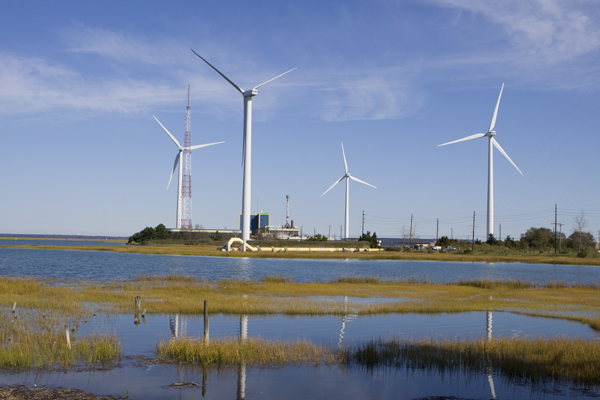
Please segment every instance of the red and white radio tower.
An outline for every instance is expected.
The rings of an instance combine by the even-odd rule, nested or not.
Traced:
[[[186,118],[185,133],[183,157],[182,161],[183,165],[181,195],[181,229],[192,229],[192,184],[191,177],[192,173],[191,156],[191,112],[189,104],[190,92],[190,87],[188,84],[188,104],[186,112]]]

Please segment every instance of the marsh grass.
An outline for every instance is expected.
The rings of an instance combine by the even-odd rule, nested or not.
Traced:
[[[205,345],[202,340],[172,340],[168,342],[161,340],[156,349],[156,354],[161,358],[197,364],[205,364],[223,366],[244,363],[263,366],[306,365],[317,365],[326,364],[330,365],[336,363],[336,354],[331,349],[313,344],[305,340],[293,341],[265,340],[258,338],[241,341],[237,339],[223,339],[211,340],[209,345]]]
[[[452,284],[440,284],[417,279],[397,280],[381,280],[376,277],[341,277],[330,282],[297,283],[282,275],[268,275],[259,281],[237,280],[207,281],[184,276],[169,275],[164,276],[142,276],[130,281],[115,281],[102,283],[86,282],[69,282],[63,285],[56,285],[33,279],[0,277],[0,306],[11,307],[14,301],[18,301],[18,308],[52,310],[79,320],[92,311],[112,313],[133,313],[134,298],[141,295],[143,307],[150,313],[202,314],[204,300],[208,300],[211,314],[343,315],[344,303],[326,298],[344,296],[362,298],[373,297],[388,298],[390,302],[379,302],[375,304],[352,304],[352,313],[360,315],[395,313],[454,313],[476,311],[510,311],[539,316],[572,320],[577,315],[589,316],[576,320],[595,329],[600,328],[600,289],[595,285],[569,285],[558,283],[543,285],[520,281],[463,281]]]
[[[0,368],[15,369],[50,367],[68,368],[83,363],[90,366],[112,362],[121,355],[120,343],[114,335],[93,334],[80,337],[75,331],[70,331],[71,348],[67,346],[65,330],[70,327],[70,318],[55,312],[39,312],[35,310],[19,310],[17,318],[13,317],[12,313],[7,313],[0,311]]]
[[[338,348],[313,344],[304,340],[292,341],[263,340],[259,338],[242,341],[236,338],[212,340],[207,346],[200,340],[182,339],[166,342],[161,340],[156,349],[157,356],[161,358],[200,365],[229,366],[239,364],[252,366],[329,365],[363,366],[369,368],[397,368],[416,369],[444,373],[453,373],[461,371],[498,374],[513,379],[540,382],[551,380],[576,384],[600,385],[600,342],[592,340],[559,338],[552,339],[536,338],[502,338],[489,341],[485,339],[467,339],[463,340],[445,339],[380,339]]]
[[[489,341],[485,339],[469,340],[437,339],[391,340],[375,340],[361,344],[354,348],[344,349],[343,354],[338,356],[342,363],[363,365],[369,368],[382,367],[398,367],[413,368],[444,372],[467,370],[483,373],[498,373],[512,379],[524,380],[536,382],[550,380],[589,385],[600,385],[600,371],[597,367],[600,363],[600,342],[592,340],[559,338],[552,339],[534,338],[501,338]]]

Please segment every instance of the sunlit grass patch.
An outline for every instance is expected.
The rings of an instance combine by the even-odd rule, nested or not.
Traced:
[[[242,341],[235,339],[223,339],[211,340],[209,345],[204,344],[202,340],[184,340],[180,339],[167,342],[161,340],[156,349],[157,355],[162,358],[173,360],[198,364],[223,365],[233,365],[243,363],[262,366],[273,365],[310,365],[333,364],[337,362],[334,350],[303,340],[297,341],[288,341],[253,339],[247,339]]]

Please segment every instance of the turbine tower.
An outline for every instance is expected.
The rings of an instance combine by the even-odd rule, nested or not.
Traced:
[[[517,170],[524,175],[499,144],[494,137],[497,133],[492,129],[494,129],[501,97],[504,85],[503,83],[501,89],[497,102],[490,125],[487,133],[480,133],[457,140],[438,145],[438,147],[465,141],[473,140],[484,137],[488,137],[488,186],[487,209],[487,238],[491,234],[493,234],[494,220],[493,179],[493,147],[496,147]]]
[[[372,187],[377,188],[372,185],[350,175],[347,164],[343,145],[342,141],[342,148],[344,164],[345,171],[345,175],[338,180],[328,189],[320,196],[322,196],[325,194],[340,182],[344,179],[346,179],[346,188],[345,211],[345,238],[349,238],[349,181],[350,179]]]
[[[188,85],[188,105],[186,111],[186,121],[183,156],[183,177],[181,191],[181,208],[182,212],[181,219],[181,229],[192,229],[192,187],[191,176],[192,172],[191,159],[191,150],[189,149],[191,145],[191,113],[189,104],[190,92],[190,85]]]
[[[185,146],[181,146],[175,138],[162,124],[154,115],[153,117],[159,124],[172,140],[178,148],[178,153],[176,157],[167,187],[167,191],[175,171],[179,163],[178,179],[176,225],[177,229],[191,229],[191,151],[197,149],[223,143],[224,141],[201,145],[191,146],[190,135],[190,129],[191,125],[189,101],[189,86],[188,89],[188,106],[186,114],[186,129]],[[184,185],[184,179],[183,164],[186,163],[186,177],[187,181]],[[188,214],[182,209],[187,206]],[[184,201],[184,191],[186,192],[187,197]],[[182,160],[182,153],[184,153]],[[186,206],[183,205],[187,202]],[[186,221],[184,225],[184,220]]]
[[[294,68],[246,91],[239,87],[202,57],[192,49],[190,50],[201,59],[221,76],[243,95],[244,101],[244,116],[243,139],[243,146],[242,163],[244,167],[243,192],[242,203],[243,201],[242,214],[242,229],[243,251],[246,251],[246,241],[250,239],[250,224],[251,202],[251,133],[252,111],[252,98],[258,94],[257,89],[262,86],[296,69]]]

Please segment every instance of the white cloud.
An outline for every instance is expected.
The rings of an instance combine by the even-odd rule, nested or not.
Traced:
[[[102,80],[86,79],[78,72],[66,66],[39,58],[21,57],[9,54],[0,54],[0,114],[6,115],[48,111],[59,109],[67,109],[77,112],[85,111],[131,113],[146,110],[158,104],[170,103],[174,101],[177,95],[169,85],[159,82],[128,80]]]
[[[481,16],[493,24],[502,28],[507,35],[510,47],[503,52],[502,57],[521,64],[526,63],[540,63],[551,64],[568,61],[596,50],[600,47],[600,31],[599,10],[595,1],[558,0],[505,0],[501,1],[489,0],[432,0],[436,3],[473,13]]]

